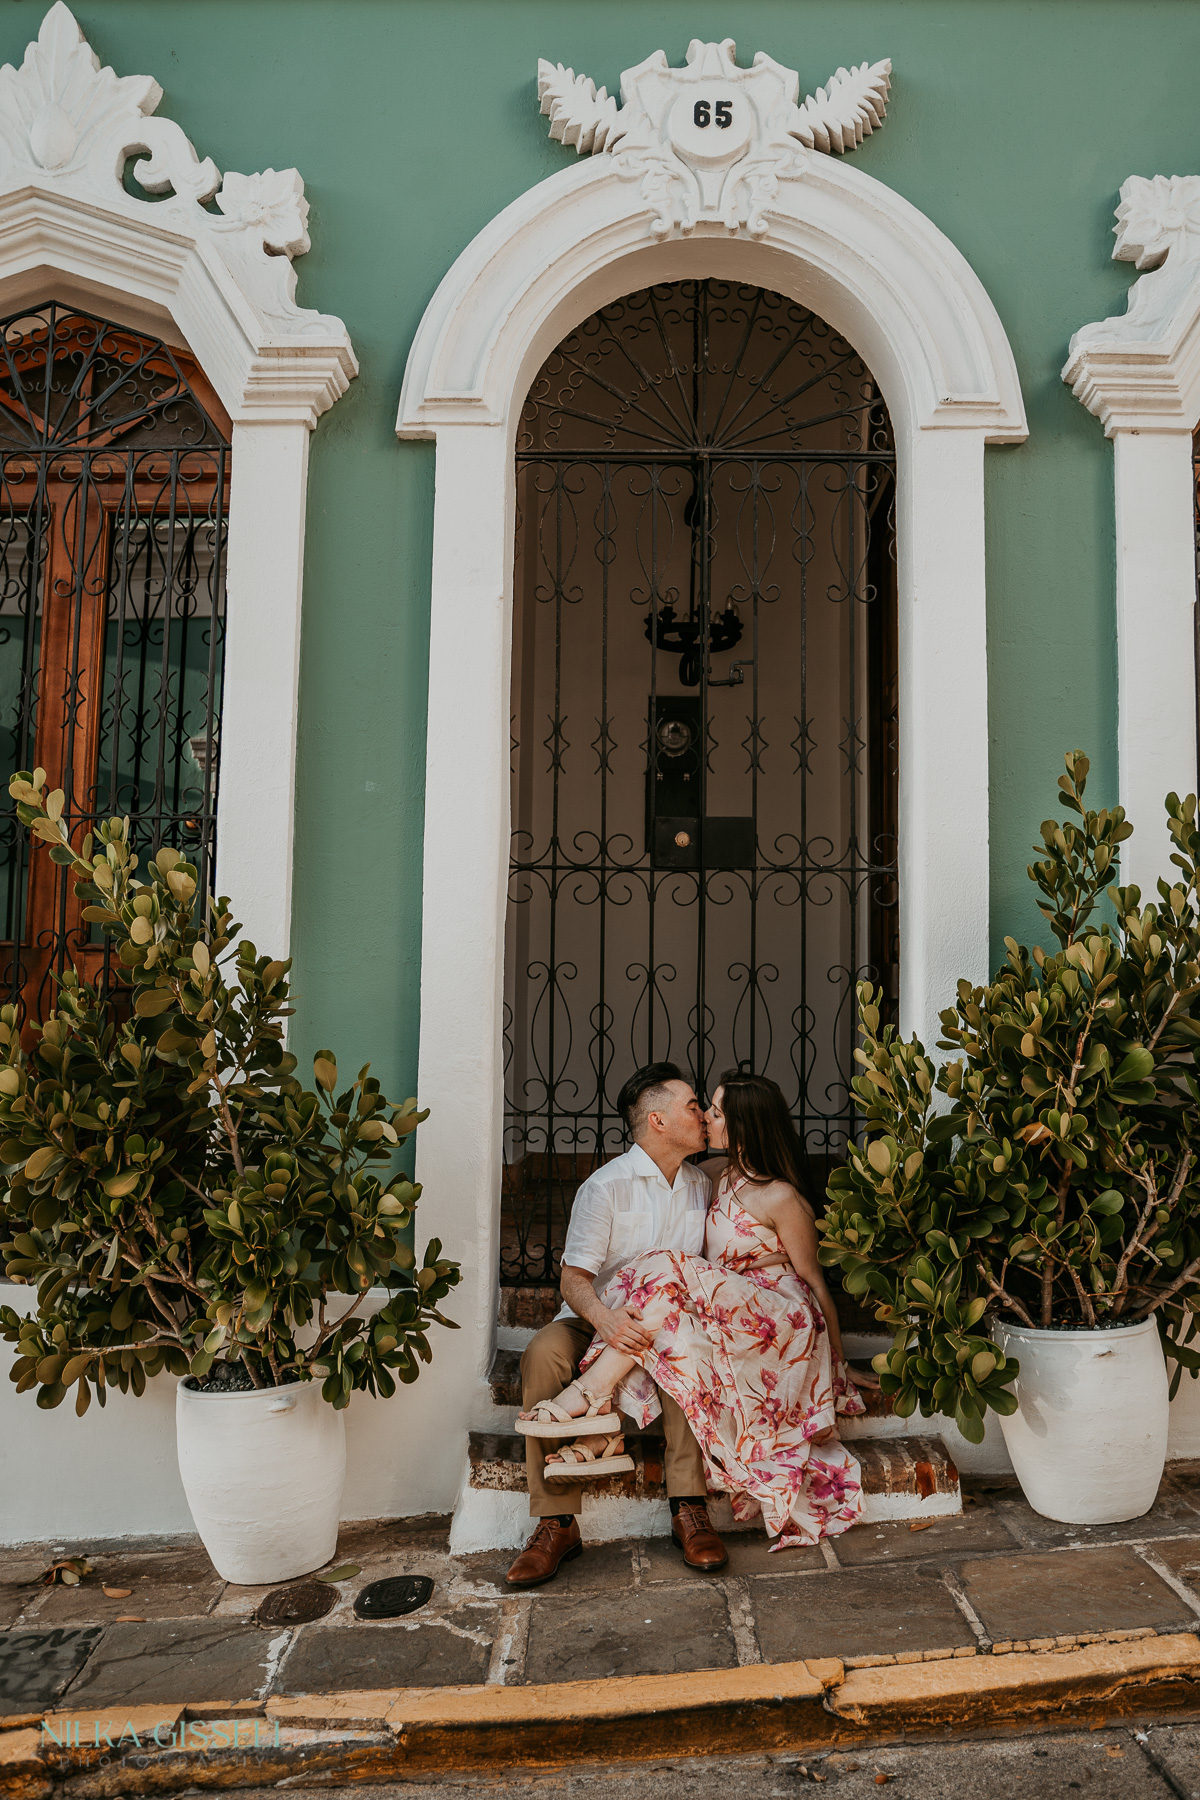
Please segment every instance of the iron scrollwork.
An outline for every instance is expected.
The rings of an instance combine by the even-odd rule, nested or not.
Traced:
[[[745,1063],[774,1076],[788,1094],[818,1188],[854,1127],[852,1042],[854,982],[871,977],[894,1000],[897,982],[895,451],[885,402],[863,361],[824,321],[780,295],[711,280],[650,288],[604,307],[562,342],[535,379],[520,422],[513,692],[513,832],[506,968],[506,1133],[501,1280],[512,1285],[553,1282],[577,1182],[625,1144],[614,1096],[627,1071],[646,1060],[676,1059],[704,1093],[726,1065]]]
[[[214,853],[225,606],[225,552],[230,458],[229,429],[218,400],[186,353],[131,330],[52,301],[0,321],[0,772],[41,766],[65,795],[63,815],[76,842],[103,817],[128,813],[140,854],[169,841],[197,862],[206,885]],[[42,857],[31,867],[24,833],[9,803],[6,780],[0,785],[4,987],[29,1014],[39,1018],[53,1002],[52,974],[71,961],[91,978],[103,978],[106,952],[80,918],[69,881]]]

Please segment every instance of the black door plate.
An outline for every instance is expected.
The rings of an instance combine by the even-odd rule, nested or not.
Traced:
[[[653,823],[651,866],[657,869],[700,869],[702,852],[705,870],[728,870],[753,869],[755,865],[755,822],[753,816],[710,816],[703,821],[693,817],[657,817]]]

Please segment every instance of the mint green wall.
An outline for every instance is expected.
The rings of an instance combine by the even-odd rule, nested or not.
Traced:
[[[392,429],[406,353],[425,304],[453,257],[501,206],[572,157],[548,138],[534,98],[537,56],[571,64],[614,88],[623,69],[661,46],[678,63],[691,36],[735,35],[743,59],[761,49],[798,70],[810,91],[842,63],[891,55],[896,72],[889,119],[854,160],[924,210],[966,254],[991,294],[1016,352],[1033,433],[1027,446],[988,452],[993,937],[1037,930],[1023,872],[1034,829],[1052,803],[1062,749],[1079,744],[1092,752],[1098,798],[1115,797],[1115,659],[1110,451],[1098,426],[1057,379],[1072,329],[1122,308],[1132,270],[1110,262],[1112,210],[1125,175],[1200,171],[1195,82],[1200,63],[1200,0],[481,0],[77,0],[76,13],[95,50],[120,73],[151,72],[166,90],[163,108],[222,169],[298,166],[308,184],[314,250],[298,262],[301,301],[345,318],[363,372],[319,428],[313,445],[303,643],[295,949],[302,1006],[298,1047],[334,1044],[346,1065],[373,1056],[380,1076],[405,1086],[415,1069],[432,446],[397,444]],[[0,3],[0,57],[19,61],[42,16],[42,0]],[[472,845],[463,843],[463,880],[471,879]]]

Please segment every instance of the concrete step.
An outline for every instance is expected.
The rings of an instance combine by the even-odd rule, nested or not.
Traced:
[[[839,1417],[838,1430],[843,1440],[857,1444],[867,1439],[906,1437],[912,1432],[914,1420],[902,1418],[895,1414],[891,1397],[883,1395],[879,1390],[864,1389],[859,1392],[866,1409],[863,1414]]]
[[[864,1392],[867,1414],[841,1420],[838,1433],[860,1453],[865,1442],[895,1444],[912,1436],[931,1435],[940,1440],[952,1464],[972,1474],[1012,1473],[998,1414],[988,1413],[983,1444],[974,1445],[962,1437],[952,1419],[940,1416],[927,1420],[898,1417],[882,1394]],[[476,1418],[492,1432],[505,1432],[512,1425],[520,1400],[519,1364],[522,1349],[540,1325],[554,1315],[560,1301],[556,1289],[545,1287],[501,1290],[501,1324],[497,1334],[499,1342]],[[873,1356],[889,1348],[892,1340],[858,1309],[851,1310],[845,1296],[839,1297],[839,1317],[845,1312],[843,1339],[847,1355],[856,1363],[868,1366]],[[588,1504],[622,1512],[632,1502],[607,1500]],[[1186,1385],[1186,1392],[1196,1391],[1195,1414],[1200,1419],[1200,1381]],[[475,1506],[469,1487],[465,1486],[460,1504]],[[1192,1455],[1193,1449],[1173,1449],[1173,1455]],[[1186,1400],[1183,1396],[1173,1404],[1177,1414]],[[643,1527],[631,1523],[627,1532],[637,1534]],[[489,1419],[486,1402],[490,1400],[494,1413]],[[485,1547],[480,1544],[459,1544],[455,1547]],[[1193,1436],[1200,1443],[1199,1425]]]
[[[492,1429],[470,1432],[468,1465],[452,1524],[451,1547],[456,1554],[517,1546],[529,1535],[529,1520],[523,1437],[509,1429],[520,1401],[520,1348],[504,1342],[495,1352],[488,1379],[488,1395],[501,1416]],[[841,1432],[860,1464],[867,1521],[933,1518],[961,1513],[958,1467],[940,1436],[907,1435],[912,1422],[897,1418],[882,1395],[866,1394],[867,1415],[843,1422]],[[627,1432],[626,1445],[636,1467],[626,1475],[586,1484],[582,1526],[591,1542],[664,1535],[671,1529],[664,1483],[662,1436],[655,1433]],[[553,1313],[554,1290],[503,1290],[501,1316],[520,1345]],[[710,1510],[715,1524],[723,1531],[737,1530],[728,1501],[715,1497]],[[878,1345],[851,1340],[846,1347],[863,1361]]]
[[[859,1463],[868,1520],[933,1518],[962,1512],[958,1470],[940,1438],[923,1436],[856,1440],[852,1450]],[[469,1487],[479,1493],[527,1495],[524,1460],[525,1439],[518,1433],[472,1431],[469,1436]],[[636,1466],[632,1472],[587,1484],[589,1499],[658,1502],[665,1498],[662,1437],[658,1434],[629,1432],[624,1440]]]

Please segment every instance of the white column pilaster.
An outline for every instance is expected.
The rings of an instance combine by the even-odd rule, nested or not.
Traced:
[[[1169,840],[1162,803],[1170,790],[1185,795],[1197,787],[1195,638],[1196,562],[1191,431],[1178,426],[1165,429],[1113,429],[1115,498],[1116,595],[1119,688],[1118,731],[1120,800],[1136,830],[1122,850],[1121,880],[1141,886],[1144,900],[1156,899],[1156,879],[1171,876]]]
[[[259,951],[279,958],[289,954],[290,939],[301,612],[309,424],[294,421],[283,423],[239,423],[234,425],[227,560],[227,611],[217,824],[217,886],[233,898],[236,916]]]
[[[989,768],[984,523],[984,432],[916,430],[898,447],[899,667],[900,784],[899,799],[901,1026],[906,1035],[915,1030],[931,1053],[939,1036],[939,1012],[953,1003],[958,978],[982,982],[989,974]]]
[[[503,427],[472,424],[441,427],[437,440],[425,808],[419,1099],[432,1113],[417,1135],[417,1175],[432,1199],[426,1217],[464,1268],[451,1310],[462,1330],[437,1344],[441,1380],[422,1391],[436,1407],[436,1439],[450,1459],[460,1459],[493,1344],[499,1243],[503,1100],[502,1011],[510,804],[510,686],[514,476],[510,439]]]

